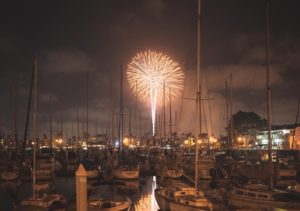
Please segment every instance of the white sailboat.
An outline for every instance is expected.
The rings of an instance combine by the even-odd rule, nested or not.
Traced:
[[[165,187],[160,187],[155,190],[155,196],[158,204],[161,210],[171,210],[169,211],[178,210],[187,210],[192,211],[213,210],[211,202],[205,197],[203,192],[198,190],[198,183],[197,185],[198,177],[198,137],[201,131],[201,127],[200,123],[201,117],[201,110],[200,93],[201,89],[200,78],[200,22],[201,0],[198,0],[198,20],[197,43],[197,72],[198,76],[197,97],[197,114],[195,150],[195,187],[191,187],[181,182],[173,181]]]
[[[118,182],[114,182],[110,183],[96,183],[92,185],[94,190],[93,195],[89,197],[88,202],[88,210],[91,211],[129,211],[131,206],[131,200],[127,197],[126,196],[115,198],[113,192],[113,186],[125,186],[125,184]],[[97,187],[106,186],[106,185],[110,185],[111,194],[110,198],[103,198],[101,193],[99,193]]]
[[[187,185],[177,180],[171,180],[169,184],[165,187],[160,187],[155,190],[155,197],[158,204],[161,210],[179,211],[183,210],[196,211],[212,211],[213,209],[212,204],[204,195],[203,191],[198,191],[193,187]]]
[[[133,167],[122,165],[113,170],[113,174],[116,179],[126,179],[124,180],[138,179],[140,175],[140,172],[139,165],[135,166],[137,167]]]
[[[300,210],[300,200],[296,198],[293,194],[288,192],[271,189],[267,186],[262,184],[249,184],[241,187],[234,186],[232,190],[228,192],[229,203],[239,208],[263,209],[267,209],[274,208],[292,210]]]
[[[37,140],[36,125],[37,103],[37,62],[35,58],[34,65],[34,98],[33,103],[34,101],[33,108],[33,141],[34,143],[32,147],[33,147],[33,158],[32,181],[32,197],[29,198],[22,201],[21,204],[22,210],[49,210],[50,208],[63,207],[64,207],[66,203],[66,199],[61,195],[57,194],[41,194],[41,190],[47,189],[48,188],[48,184],[36,184],[36,152]]]
[[[184,171],[183,169],[178,167],[173,167],[175,168],[168,168],[163,170],[163,176],[169,178],[173,179],[177,179],[183,176]]]
[[[14,181],[18,179],[19,177],[19,171],[3,171],[5,172],[1,172],[0,176],[2,181]]]
[[[134,179],[138,179],[140,175],[140,169],[139,165],[131,166],[122,164],[120,165],[115,166],[112,173],[113,173],[114,178],[119,179],[130,180]],[[121,77],[120,96],[120,104],[119,131],[119,156],[123,151],[124,153],[123,142],[124,129],[123,110],[123,69],[121,65]],[[117,163],[119,163],[119,161],[117,158]],[[120,160],[120,155],[119,158]]]
[[[126,200],[124,201],[113,201],[109,200],[107,201],[103,199],[94,199],[89,200],[89,211],[127,211],[130,209],[131,203],[130,199],[126,197]]]

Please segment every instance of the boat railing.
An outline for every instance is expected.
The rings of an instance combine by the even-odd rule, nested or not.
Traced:
[[[247,188],[246,189],[238,188],[234,188],[233,194],[234,193],[236,195],[250,197],[258,199],[268,199],[268,200],[272,199],[272,198],[271,194],[263,192],[251,190]]]

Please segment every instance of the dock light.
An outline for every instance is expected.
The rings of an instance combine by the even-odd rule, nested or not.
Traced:
[[[279,145],[281,141],[280,139],[274,139],[274,142],[277,144],[275,145]]]
[[[196,142],[198,142],[198,144],[202,144],[202,140],[200,139]]]
[[[266,139],[262,139],[262,144],[266,145],[267,143],[268,145],[268,140]]]
[[[56,139],[55,142],[61,145],[63,141],[60,137],[59,139]]]
[[[189,140],[184,140],[184,144],[187,145],[189,144]]]
[[[216,138],[212,136],[213,137],[209,137],[211,138],[209,139],[211,143],[216,143],[217,142],[217,138]]]
[[[238,141],[241,142],[242,141],[242,137],[238,137]]]
[[[130,144],[129,143],[129,139],[128,138],[124,138],[123,140],[123,144],[126,145]]]

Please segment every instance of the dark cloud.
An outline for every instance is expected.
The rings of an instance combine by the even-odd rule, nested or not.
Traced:
[[[144,0],[144,5],[145,9],[151,13],[155,16],[160,17],[164,11],[164,10],[166,6],[163,0],[155,0],[147,1],[149,0]]]
[[[0,33],[0,52],[3,54],[8,54],[13,53],[19,50],[17,46],[17,43],[16,38],[12,37],[13,36],[5,35]]]
[[[94,70],[94,68],[92,64],[92,60],[83,52],[79,50],[67,50],[63,49],[65,50],[53,50],[45,52],[44,56],[41,60],[42,62],[41,67],[42,69],[50,74],[52,73],[61,74],[73,74],[85,72],[89,71],[90,72]]]
[[[57,102],[59,100],[57,96],[52,93],[43,93],[39,95],[40,99],[40,102],[43,103],[50,103]]]
[[[79,111],[80,125],[85,122],[87,72],[89,73],[88,88],[91,127],[90,131],[95,131],[95,119],[98,118],[104,130],[110,120],[111,103],[114,104],[116,116],[119,106],[120,80],[120,67],[123,63],[124,72],[131,58],[137,53],[150,49],[163,52],[179,63],[187,76],[183,98],[195,99],[196,89],[195,71],[196,55],[196,21],[197,1],[133,0],[75,1],[41,1],[34,0],[25,2],[9,1],[0,6],[0,55],[2,59],[0,63],[0,126],[10,132],[10,123],[9,87],[14,80],[19,85],[18,110],[19,127],[24,129],[24,122],[27,106],[33,56],[37,54],[39,75],[38,87],[39,99],[38,111],[39,115],[39,132],[48,132],[49,111],[52,110],[55,127],[59,127],[62,121],[71,134],[72,123],[76,118],[77,108]],[[225,80],[229,80],[229,75],[233,74],[233,103],[234,111],[240,110],[255,111],[265,118],[266,114],[265,61],[265,3],[260,0],[243,1],[229,0],[202,0],[203,5],[201,36],[201,70],[204,98],[212,98],[203,102],[204,112],[203,129],[215,134],[223,134],[226,121],[226,105]],[[272,0],[271,11],[271,75],[273,123],[294,123],[300,78],[300,45],[299,10],[299,1]],[[174,101],[173,111],[177,111],[180,132],[195,132],[195,101],[179,98]],[[126,80],[124,80],[124,101],[127,123],[129,118],[129,111],[141,110],[142,119],[136,130],[151,131],[150,106],[138,101],[138,110],[135,106],[136,100]],[[158,108],[158,116],[162,109]]]

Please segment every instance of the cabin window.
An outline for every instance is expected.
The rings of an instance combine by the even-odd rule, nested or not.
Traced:
[[[244,192],[239,190],[236,190],[235,193],[239,195],[244,195]]]
[[[252,193],[248,193],[248,196],[252,197],[256,197],[256,194]]]
[[[295,180],[296,179],[295,176],[281,176],[280,179],[283,180]]]
[[[258,197],[263,198],[268,198],[268,196],[266,195],[259,194]]]
[[[184,203],[188,205],[190,203],[187,201]]]
[[[185,192],[181,192],[182,195],[187,194]]]

